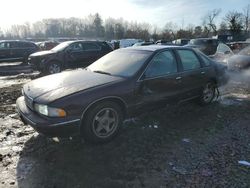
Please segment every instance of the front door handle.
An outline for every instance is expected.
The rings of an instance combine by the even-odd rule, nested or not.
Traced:
[[[181,77],[176,77],[176,80],[181,80],[183,78]]]
[[[205,74],[204,70],[203,72],[202,70],[201,74]]]

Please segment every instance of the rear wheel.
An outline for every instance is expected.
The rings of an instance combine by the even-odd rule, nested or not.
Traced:
[[[210,82],[208,82],[203,89],[202,92],[200,99],[200,103],[203,105],[205,105],[210,104],[213,100],[215,96],[215,90],[216,88],[214,83]]]
[[[51,64],[50,62],[47,68],[47,73],[49,74],[53,74],[61,72],[61,65],[59,63],[55,62],[51,62]]]
[[[119,131],[119,130],[124,118],[123,113],[119,105],[115,103],[110,101],[106,101],[95,105],[92,107],[86,115],[81,128],[81,132],[85,140],[89,142],[96,143],[102,143],[106,142],[110,140],[115,136],[116,136]]]

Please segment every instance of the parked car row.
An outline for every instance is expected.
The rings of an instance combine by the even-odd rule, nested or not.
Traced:
[[[32,66],[32,68],[46,74],[51,74],[61,72],[62,70],[70,68],[85,67],[104,55],[110,52],[114,49],[113,43],[97,41],[68,41],[60,44],[54,41],[46,41],[38,43],[39,47],[34,43],[28,41],[10,40],[0,41],[0,62],[10,62],[21,61],[27,63]],[[185,47],[187,47],[199,50],[214,60],[224,63],[229,67],[227,68],[234,70],[239,68],[243,69],[248,68],[249,62],[249,57],[248,53],[244,53],[249,50],[244,50],[250,43],[246,42],[236,42],[227,44],[221,43],[218,39],[206,38],[199,38],[195,39],[191,39]],[[155,43],[161,45],[181,46],[188,42],[188,39],[177,39],[179,40],[171,41],[160,40]],[[150,45],[154,45],[154,42],[138,42],[133,45],[134,47]],[[131,42],[135,42],[135,40],[129,39],[124,39],[123,42]],[[242,52],[239,50],[242,49]]]
[[[18,112],[23,122],[30,125],[40,133],[50,136],[67,136],[78,133],[87,141],[96,143],[100,143],[108,141],[118,134],[120,128],[124,118],[136,115],[145,111],[160,107],[173,102],[181,102],[189,100],[197,100],[204,105],[211,103],[215,96],[215,88],[226,81],[225,66],[216,63],[200,52],[185,47],[152,45],[154,46],[147,46],[119,49],[107,54],[84,69],[63,72],[58,74],[43,77],[32,81],[24,85],[23,90],[23,96],[17,99],[17,106]],[[59,56],[61,52],[68,57],[73,52],[77,56],[79,48],[84,49],[85,42],[78,41],[59,44],[57,48],[51,51],[52,55],[45,58],[44,62]],[[95,51],[98,45],[99,53],[103,48],[107,48],[105,43],[94,43],[90,42],[91,46],[95,46]]]
[[[0,41],[0,62],[14,62],[21,61],[25,63],[27,62],[29,55],[33,53],[38,51],[39,49],[37,45],[35,43],[27,41],[11,40],[3,40],[5,41]]]

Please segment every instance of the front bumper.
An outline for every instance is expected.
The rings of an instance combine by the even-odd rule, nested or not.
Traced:
[[[42,61],[38,58],[28,58],[28,65],[30,65],[33,70],[36,71],[40,71],[44,70],[45,66],[44,67],[44,63],[42,63]]]
[[[23,96],[17,99],[16,104],[18,113],[21,119],[24,123],[24,124],[28,124],[33,127],[36,131],[50,137],[63,137],[75,135],[80,133],[80,119],[72,118],[59,118],[43,117],[35,112],[29,109],[26,104]]]

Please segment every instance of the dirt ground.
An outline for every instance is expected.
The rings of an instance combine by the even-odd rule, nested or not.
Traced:
[[[174,106],[168,106],[153,112],[149,112],[138,117],[125,121],[120,134],[112,142],[102,145],[92,145],[84,143],[77,137],[66,139],[49,139],[37,133],[30,127],[20,121],[15,111],[15,101],[21,94],[21,88],[23,84],[35,78],[37,74],[21,74],[14,76],[0,76],[0,187],[47,188],[79,187],[90,188],[124,188],[129,187],[133,188],[144,187],[148,188],[179,187],[230,187],[245,188],[250,187],[250,166],[239,164],[239,161],[250,161],[250,73],[245,73],[231,73],[231,79],[229,83],[220,89],[221,97],[211,105],[203,107],[191,102]]]

